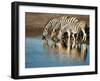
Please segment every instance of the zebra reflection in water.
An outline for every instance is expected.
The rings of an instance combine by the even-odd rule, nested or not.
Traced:
[[[85,61],[87,52],[87,45],[85,44],[81,44],[76,41],[72,41],[69,39],[68,39],[66,47],[62,46],[64,45],[58,44],[59,52],[59,54],[65,54],[65,57],[72,59],[70,60],[75,60],[83,62]]]
[[[84,64],[85,60],[86,60],[87,52],[87,48],[88,48],[87,44],[83,43],[85,44],[77,43],[76,41],[72,41],[69,39],[68,39],[66,47],[64,47],[64,45],[60,43],[57,43],[57,46],[54,48],[50,47],[46,49],[48,49],[48,52],[49,56],[53,57],[54,59],[54,57],[59,60],[61,61],[65,61],[65,60],[70,62],[70,63],[74,64],[74,61],[76,63],[77,62],[79,64]]]

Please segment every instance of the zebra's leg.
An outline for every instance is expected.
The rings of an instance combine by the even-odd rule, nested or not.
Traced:
[[[76,33],[76,40],[78,40],[78,33]]]
[[[71,33],[70,31],[67,31],[68,35],[68,39],[67,46],[70,47],[71,45],[70,44],[70,39],[71,41],[70,37]]]
[[[69,31],[67,31],[68,35],[68,39],[70,39],[71,32]]]
[[[75,34],[73,32],[72,36],[75,42]]]
[[[86,37],[87,37],[86,33],[84,29],[82,29],[83,35],[83,39],[81,40],[86,41]]]
[[[76,43],[75,44],[75,40],[73,40],[72,43],[72,48],[74,48]]]

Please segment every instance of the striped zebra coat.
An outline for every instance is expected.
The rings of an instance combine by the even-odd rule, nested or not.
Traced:
[[[86,40],[86,35],[85,31],[86,23],[85,21],[78,21],[80,20],[76,17],[66,16],[62,16],[59,22],[60,22],[58,25],[58,26],[55,26],[51,34],[51,38],[56,37],[56,40],[58,36],[58,39],[62,40],[61,39],[61,37],[64,32],[67,32],[68,34],[68,38],[70,38],[71,32],[74,40],[75,40],[75,33],[78,37],[78,34],[81,30],[83,33],[83,40]],[[59,32],[60,33],[57,32],[58,30]],[[55,35],[59,35],[57,36]],[[60,25],[61,26],[59,26],[59,25]]]
[[[83,33],[83,39],[81,40],[86,40],[86,31],[85,33],[86,22],[84,21],[77,21],[79,22],[71,23],[67,23],[67,24],[63,26],[59,32],[58,37],[61,38],[61,37],[66,31],[68,34],[69,39],[72,32],[73,39],[75,40],[75,33],[78,37],[78,34],[81,30]]]
[[[59,17],[52,19],[48,22],[44,28],[43,33],[43,40],[45,37],[45,40],[48,36],[49,32],[53,32],[52,33],[60,29],[62,28],[60,27],[65,27],[63,26],[69,23],[74,23],[78,21],[77,17],[64,16],[60,16],[62,17]]]
[[[50,31],[51,33],[51,39],[55,42],[57,42],[58,39],[61,39],[62,34],[65,32],[67,32],[70,39],[70,34],[73,33],[73,35],[74,41],[75,39],[74,35],[78,33],[78,31],[79,33],[81,29],[84,35],[83,36],[83,40],[86,40],[86,36],[85,29],[86,22],[84,21],[78,21],[80,20],[76,17],[70,16],[60,16],[62,17],[55,18],[50,20],[45,27],[43,33],[43,39],[47,39],[45,40],[49,39],[47,38]]]

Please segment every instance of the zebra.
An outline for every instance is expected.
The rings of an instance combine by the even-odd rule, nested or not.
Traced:
[[[47,39],[48,35],[49,35],[49,31],[50,33],[56,25],[58,22],[59,24],[60,19],[59,21],[59,16],[58,18],[54,18],[49,21],[46,25],[43,30],[42,39],[44,39],[42,40]]]
[[[66,23],[66,22],[69,23],[73,23],[79,20],[75,17],[63,16],[59,16],[61,17],[57,17],[52,19],[48,22],[44,28],[43,33],[43,39],[46,39],[48,36],[49,32],[55,31],[57,29],[55,27],[59,28],[57,27],[58,23],[60,25],[62,26],[59,26],[60,28],[64,26]],[[60,24],[60,23],[61,23],[62,24]]]
[[[53,36],[57,38],[58,36],[58,40],[60,38],[59,34],[60,35],[59,33],[57,37],[54,35],[57,35],[57,32],[60,31],[64,30],[66,26],[68,31],[67,32],[69,36],[70,39],[70,30],[71,30],[73,29],[68,26],[65,25],[73,24],[79,21],[80,20],[76,17],[70,16],[62,16],[60,19],[59,24],[56,25],[52,31],[51,36],[52,39],[53,37]],[[59,25],[60,25],[60,26],[59,27]],[[70,29],[69,30],[69,28],[70,28]]]
[[[57,45],[57,42],[61,41],[63,43],[61,38],[60,40],[58,34],[61,29],[68,24],[71,24],[79,21],[77,17],[65,16],[63,16],[59,18],[60,21],[56,24],[51,33],[51,39],[53,43],[54,48],[56,45],[57,47],[56,43]],[[70,34],[70,30],[68,33]]]
[[[55,34],[52,38],[51,32],[52,32],[54,28],[58,26],[57,24],[59,24],[61,19],[61,17],[58,17],[51,19],[46,25],[43,30],[42,37],[42,38],[44,42],[44,44],[48,44],[43,46],[49,46],[48,41],[49,34],[51,37],[51,39],[54,45],[57,44],[55,42],[57,38],[55,38]]]
[[[62,32],[63,34],[65,30],[68,34],[68,37],[69,39],[72,32],[74,34],[72,35],[75,41],[75,36],[74,35],[78,33],[79,33],[79,32],[81,29],[84,35],[83,36],[83,40],[86,40],[85,25],[86,23],[83,21],[78,21],[80,20],[76,17],[72,16],[59,16],[61,17],[54,18],[49,21],[45,27],[43,31],[43,40],[48,40],[48,36],[49,32],[51,32],[50,35],[52,41],[56,43],[58,40],[61,40]]]
[[[60,28],[60,22],[63,18],[67,18],[67,16],[59,16],[61,17],[57,17],[49,20],[49,21],[45,26],[43,30],[42,37],[43,40],[47,42],[49,34],[51,34],[51,31],[53,33],[54,32],[56,28],[59,28],[57,26],[59,25]],[[51,35],[52,42],[53,41],[56,39],[54,37],[56,36],[54,35],[55,36]]]
[[[83,33],[83,37],[82,40],[85,41],[86,41],[86,37],[87,37],[85,30],[87,23],[86,25],[86,21],[79,21],[79,22],[71,25],[72,30],[71,30],[73,34],[74,35],[72,35],[75,41],[75,37],[74,37],[76,33],[77,36],[80,31],[84,32]]]
[[[75,42],[75,33],[78,37],[78,34],[81,30],[83,32],[83,36],[82,40],[86,40],[86,36],[87,38],[85,30],[86,25],[86,21],[79,21],[74,23],[69,23],[67,24],[63,27],[62,28],[59,32],[59,35],[58,35],[60,39],[63,33],[64,34],[66,31],[68,34],[69,39],[71,34],[72,32],[72,36]]]

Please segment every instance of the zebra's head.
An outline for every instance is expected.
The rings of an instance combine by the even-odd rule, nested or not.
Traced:
[[[47,39],[47,37],[49,32],[50,26],[51,28],[51,23],[49,21],[48,25],[47,23],[43,30],[42,37],[43,40]]]
[[[57,38],[59,31],[59,29],[54,28],[51,33],[51,40],[56,41],[54,42],[58,42],[58,38]]]
[[[43,31],[42,38],[44,41],[46,38],[48,33],[46,27]]]

